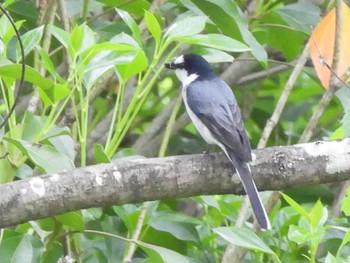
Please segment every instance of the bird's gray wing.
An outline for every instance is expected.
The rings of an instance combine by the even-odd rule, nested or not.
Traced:
[[[190,84],[186,89],[187,95],[187,101],[188,105],[193,112],[203,123],[209,130],[216,139],[243,161],[247,162],[251,161],[251,147],[245,130],[243,124],[241,113],[231,89],[220,79],[218,78],[214,80],[206,80],[196,81]]]

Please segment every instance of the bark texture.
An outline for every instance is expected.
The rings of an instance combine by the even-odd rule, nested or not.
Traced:
[[[135,203],[152,200],[214,194],[225,194],[229,193],[242,194],[243,190],[238,177],[224,155],[220,153],[214,154],[177,156],[162,158],[121,159],[114,163],[96,165],[72,170],[56,174],[44,175],[0,185],[0,228],[15,225],[19,223],[55,215],[78,209]],[[350,180],[350,137],[341,141],[317,142],[289,146],[273,147],[254,151],[255,159],[251,164],[251,168],[258,190],[281,190],[293,187]]]

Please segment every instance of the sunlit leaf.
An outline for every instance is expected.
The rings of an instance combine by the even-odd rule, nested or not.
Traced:
[[[264,48],[255,38],[251,32],[249,25],[248,20],[240,9],[238,5],[235,1],[217,0],[209,0],[207,1],[195,0],[191,2],[193,2],[207,15],[208,15],[213,22],[227,35],[233,38],[243,41],[249,46],[254,57],[261,63],[266,64],[267,62],[267,54]]]
[[[342,206],[341,208],[344,213],[346,216],[350,216],[350,187],[348,187],[346,192],[346,196],[344,197],[342,202]]]
[[[322,63],[322,59],[330,66],[332,66],[334,49],[335,35],[335,9],[333,8],[322,20],[313,31],[312,36],[309,41],[310,45],[310,54],[317,74],[324,88],[328,88],[331,74],[330,70]],[[342,77],[350,66],[350,49],[348,48],[350,45],[350,8],[342,1],[341,11],[342,9],[342,20],[339,57],[338,68],[336,72],[339,77]]]
[[[49,24],[47,28],[52,35],[67,49],[70,45],[70,37],[69,32],[67,32],[60,28],[53,25]]]
[[[251,49],[249,47],[242,43],[238,41],[224,35],[214,34],[209,34],[203,35],[199,34],[199,35],[184,37],[179,38],[180,41],[184,43],[193,44],[204,46],[206,47],[219,49],[232,52],[243,52],[248,51]]]
[[[107,51],[124,52],[135,50],[136,48],[130,45],[115,43],[108,42],[104,42],[92,46],[88,48],[83,52],[80,55],[82,59],[82,64],[86,65],[87,64],[99,53],[103,51]]]
[[[171,40],[173,39],[177,39],[178,40],[182,38],[200,33],[204,28],[207,20],[207,17],[203,16],[190,16],[178,21],[177,21],[169,27],[165,34],[166,37]]]
[[[116,64],[117,66],[118,75],[121,81],[125,83],[128,79],[134,75],[139,73],[143,70],[147,68],[148,64],[148,60],[143,50],[139,48],[137,43],[133,38],[128,35],[124,33],[121,33],[113,38],[112,41],[116,41],[117,43],[121,43],[130,45],[135,47],[135,49],[134,53],[128,53],[129,56],[127,57],[128,61],[127,63],[120,63]]]
[[[47,106],[51,104],[59,101],[65,97],[69,94],[69,90],[65,86],[55,83],[51,80],[47,79],[42,76],[33,68],[29,66],[26,66],[25,80],[35,85],[40,88],[39,93],[41,92],[42,98]],[[19,79],[21,75],[22,65],[16,64],[10,64],[8,65],[0,66],[0,75],[13,78],[15,79]]]
[[[70,37],[70,42],[72,46],[75,51],[75,53],[80,54],[78,53],[82,52],[95,44],[95,38],[94,34],[96,34],[85,24],[83,24],[83,25],[75,27],[72,31]]]
[[[35,48],[39,43],[42,37],[43,33],[44,26],[40,26],[27,32],[23,35],[21,36],[22,44],[23,42],[24,54],[25,56]],[[17,62],[20,61],[21,61],[22,58],[20,48],[18,42],[16,48],[16,52]]]
[[[150,32],[158,44],[160,42],[161,34],[161,28],[158,22],[158,21],[154,15],[150,12],[146,10],[145,11],[145,19],[147,27]]]
[[[0,31],[0,36],[2,41],[6,46],[10,40],[15,36],[15,31],[12,25],[9,21],[7,17],[3,15],[0,19],[0,26],[1,24]],[[18,30],[20,29],[22,25],[25,21],[23,20],[19,21],[16,21],[15,24]]]
[[[119,9],[116,8],[116,11],[128,26],[132,32],[133,36],[141,48],[142,46],[142,38],[140,30],[137,24],[133,18],[131,17],[129,13],[123,10]]]
[[[289,205],[295,209],[299,214],[303,216],[309,221],[310,221],[310,217],[308,212],[304,208],[291,198],[287,195],[283,193],[281,193],[283,197]]]
[[[131,1],[121,0],[98,0],[96,1],[101,2],[108,6],[113,7],[117,7],[130,13],[131,14],[142,17],[144,14],[144,10],[149,10],[150,6],[150,2],[146,0],[135,0]]]
[[[69,40],[72,46],[76,53],[77,52],[80,50],[80,49],[83,43],[84,31],[83,27],[81,26],[76,26],[78,27],[74,27],[70,35],[70,39]]]
[[[315,228],[319,226],[319,225],[323,225],[327,218],[328,213],[327,213],[320,200],[319,199],[311,210],[309,214],[310,214],[310,223],[313,228]]]

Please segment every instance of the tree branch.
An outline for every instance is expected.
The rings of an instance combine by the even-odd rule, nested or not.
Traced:
[[[136,159],[121,159],[114,163],[90,166],[56,174],[44,175],[0,185],[0,228],[18,224],[24,222],[85,208],[143,202],[143,201],[211,194],[226,194],[231,193],[242,194],[243,190],[237,175],[232,176],[231,166],[222,153],[216,154],[177,156],[164,158]],[[251,165],[252,172],[255,178],[257,187],[261,190],[278,190],[305,185],[309,185],[341,181],[350,179],[350,137],[341,141],[319,142],[283,147],[273,147],[254,151],[257,158]]]

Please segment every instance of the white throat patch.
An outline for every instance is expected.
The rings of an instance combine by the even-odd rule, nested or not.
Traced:
[[[198,78],[199,76],[198,74],[194,74],[188,75],[188,72],[186,70],[182,69],[176,69],[175,72],[176,75],[181,82],[184,88],[190,84]]]

